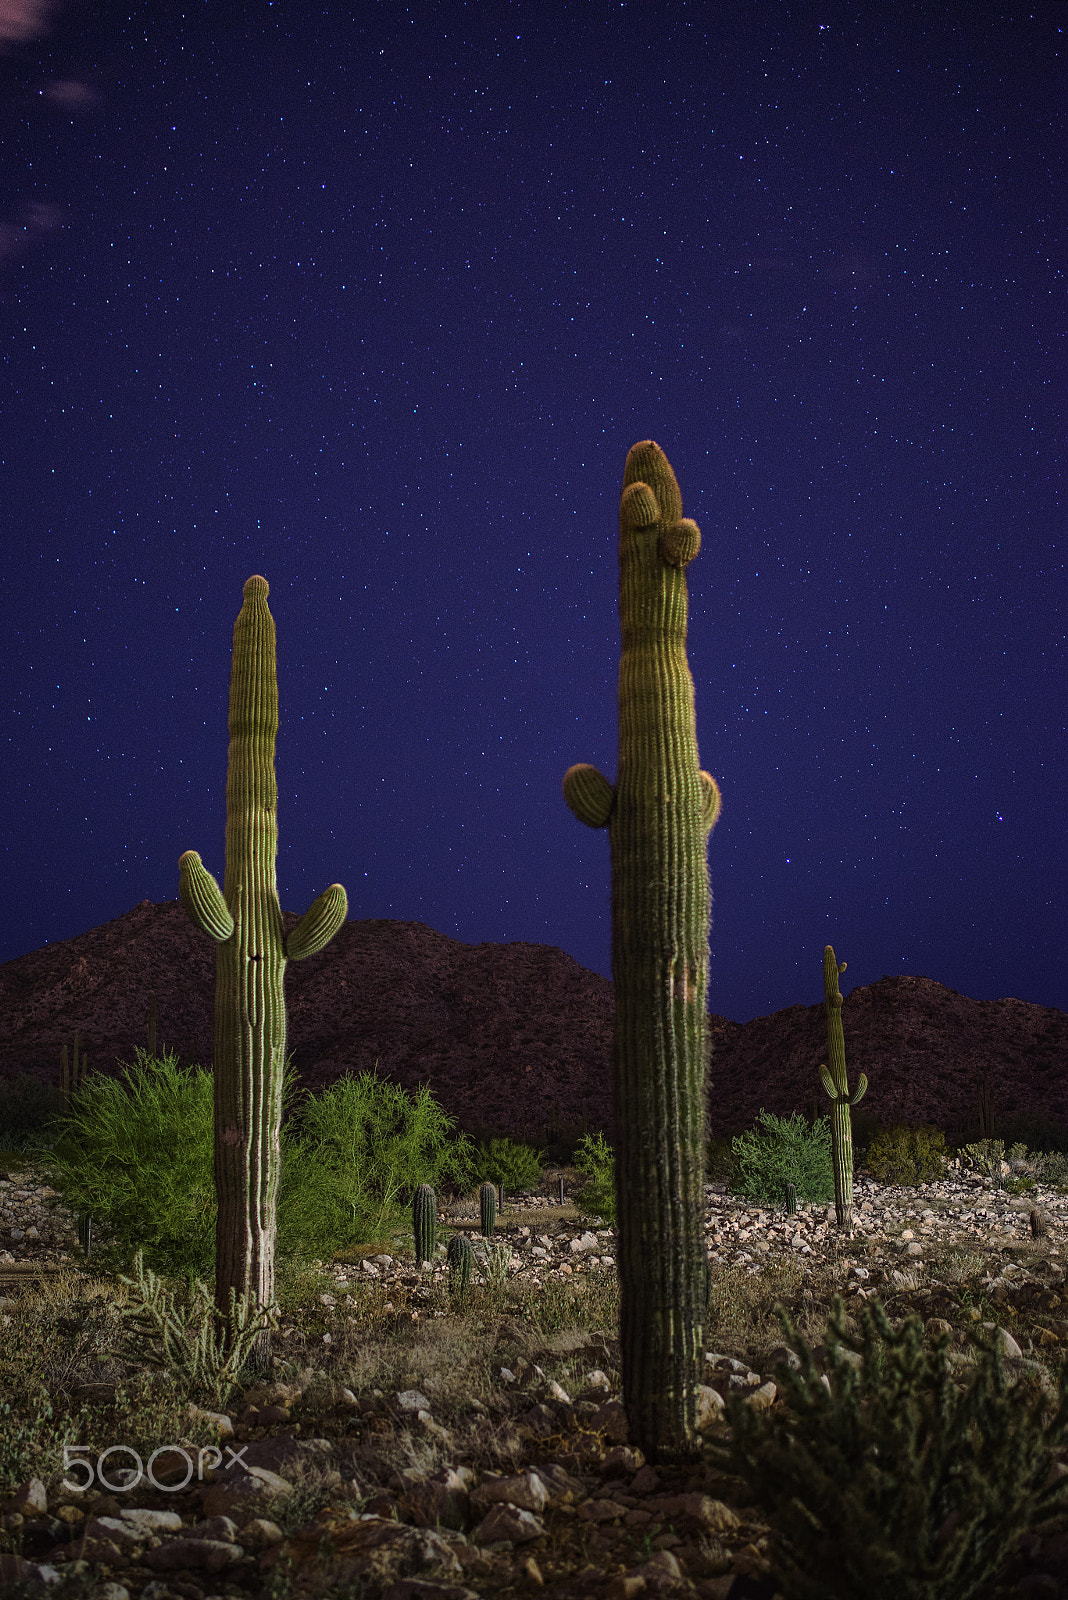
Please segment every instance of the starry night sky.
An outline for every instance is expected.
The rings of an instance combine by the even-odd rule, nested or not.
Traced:
[[[279,898],[300,913],[329,881],[346,884],[350,917],[417,920],[459,940],[547,942],[610,974],[609,841],[565,809],[560,778],[576,760],[616,770],[617,499],[628,446],[651,437],[666,451],[704,544],[690,571],[690,655],[702,763],[722,785],[724,813],[711,838],[711,1010],[739,1021],[821,997],[824,943],[849,964],[842,991],[894,973],[924,974],[975,998],[1015,997],[1066,1009],[1065,533],[1059,499],[1065,367],[1064,5],[533,3],[64,3],[0,0],[0,521],[4,552],[2,961],[86,931],[148,900],[177,900],[179,854],[193,847],[222,881],[230,643],[245,578],[265,574],[279,639]]]

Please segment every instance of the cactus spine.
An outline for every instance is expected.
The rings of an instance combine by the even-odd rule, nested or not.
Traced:
[[[619,763],[615,785],[589,765],[573,766],[563,778],[564,800],[583,823],[609,828],[612,869],[613,977],[615,992],[614,1068],[623,1391],[631,1441],[652,1461],[690,1458],[697,1454],[696,1412],[709,1269],[704,1241],[705,1046],[710,900],[706,855],[708,835],[720,812],[720,790],[699,765],[692,680],[686,654],[688,603],[685,567],[698,553],[701,538],[695,522],[682,518],[682,500],[673,471],[659,446],[646,440],[628,452],[620,504],[620,580]]]
[[[480,1208],[481,1230],[483,1236],[488,1238],[492,1236],[494,1232],[496,1218],[497,1188],[491,1181],[485,1181],[480,1188]]]
[[[461,1296],[466,1294],[470,1281],[473,1258],[473,1251],[470,1241],[464,1235],[454,1235],[449,1241],[446,1254],[450,1285],[450,1289]]]
[[[434,1189],[429,1184],[422,1184],[417,1187],[413,1196],[413,1234],[416,1265],[432,1261],[436,1247],[437,1202]]]
[[[853,1161],[850,1108],[861,1100],[867,1088],[867,1077],[861,1073],[854,1093],[850,1097],[847,1083],[844,1040],[841,1012],[843,999],[838,982],[839,974],[846,970],[847,963],[837,964],[833,946],[827,945],[824,952],[824,973],[827,1027],[827,1045],[830,1067],[820,1064],[819,1075],[824,1089],[832,1101],[832,1148],[835,1188],[836,1221],[839,1227],[847,1231],[852,1230]]]
[[[328,886],[286,939],[277,891],[277,789],[274,756],[278,719],[275,625],[267,604],[268,582],[257,574],[244,583],[243,604],[234,627],[230,691],[225,876],[222,892],[195,850],[180,857],[180,897],[192,921],[217,942],[214,1035],[214,1151],[217,1204],[215,1301],[224,1319],[235,1296],[251,1295],[264,1308],[274,1303],[274,1259],[286,1029],[283,978],[287,959],[299,960],[322,949],[346,920],[347,898],[341,884]],[[268,1356],[268,1333],[258,1337],[254,1354],[261,1363]]]

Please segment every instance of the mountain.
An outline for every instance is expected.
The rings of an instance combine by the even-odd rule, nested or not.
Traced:
[[[467,945],[414,922],[376,919],[348,922],[320,954],[286,968],[289,1051],[304,1087],[318,1092],[344,1072],[378,1071],[410,1090],[426,1082],[437,1100],[471,1133],[505,1134],[542,1143],[589,1128],[613,1137],[611,1078],[612,985],[555,947],[525,943]],[[144,902],[109,923],[0,965],[0,1079],[27,1073],[58,1084],[60,1046],[71,1046],[76,1028],[92,1069],[116,1074],[147,1039],[150,994],[156,994],[158,1046],[173,1049],[184,1063],[211,1067],[215,945],[190,923],[180,902]],[[1015,999],[974,1001],[925,977],[896,976],[855,988],[844,998],[843,1017],[850,1088],[862,1070],[869,1078],[864,1121],[926,1123],[974,1135],[979,1084],[985,1071],[997,1116],[1048,1120],[1068,1126],[1068,1013]],[[748,1128],[761,1108],[781,1115],[827,1107],[816,1073],[825,1055],[825,1010],[819,1001],[740,1024],[712,1015],[708,1132],[722,1136]],[[814,989],[822,988],[821,949],[813,957]],[[299,917],[283,913],[287,933]]]

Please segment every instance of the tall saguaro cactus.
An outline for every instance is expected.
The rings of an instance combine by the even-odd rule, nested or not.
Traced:
[[[615,785],[589,764],[571,767],[563,780],[564,800],[583,823],[609,829],[612,869],[616,1179],[623,1386],[630,1438],[652,1460],[684,1459],[697,1453],[696,1408],[709,1275],[704,1238],[705,1053],[710,897],[706,854],[708,834],[720,813],[720,793],[713,779],[699,768],[692,680],[686,654],[688,599],[685,569],[701,547],[697,524],[683,517],[681,496],[673,471],[656,442],[635,444],[627,455],[620,506],[620,633],[618,770]]]
[[[826,945],[824,953],[824,972],[829,1070],[827,1064],[821,1064],[819,1074],[822,1085],[832,1102],[832,1148],[835,1188],[836,1219],[839,1227],[847,1231],[852,1230],[853,1159],[850,1108],[861,1100],[867,1088],[867,1077],[862,1073],[851,1097],[848,1090],[842,1018],[841,1014],[843,999],[838,982],[839,974],[846,970],[847,963],[838,964],[832,946]]]
[[[195,850],[180,857],[180,897],[193,922],[217,941],[214,1034],[214,1153],[217,1202],[215,1301],[224,1316],[230,1308],[230,1289],[268,1306],[274,1302],[274,1262],[286,1021],[282,981],[287,960],[300,960],[321,950],[344,923],[348,906],[344,887],[333,883],[322,893],[286,939],[277,891],[277,788],[274,759],[278,720],[275,627],[267,602],[267,579],[255,574],[244,583],[243,604],[234,627],[230,692],[225,877],[222,892]],[[257,1354],[266,1354],[266,1335],[262,1336]]]

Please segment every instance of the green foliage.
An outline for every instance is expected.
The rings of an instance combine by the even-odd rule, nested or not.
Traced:
[[[1002,1140],[985,1139],[964,1146],[958,1151],[962,1168],[996,1179],[1001,1177],[1001,1164],[1005,1159],[1005,1147]]]
[[[113,1236],[115,1253],[128,1264],[139,1247],[151,1267],[187,1277],[209,1273],[214,1265],[216,1207],[213,1158],[213,1085],[209,1073],[181,1068],[172,1052],[153,1059],[139,1046],[134,1064],[126,1066],[123,1078],[96,1075],[87,1079],[69,1113],[58,1121],[56,1141],[47,1161],[57,1189],[72,1210],[105,1223]]]
[[[874,1135],[865,1154],[865,1166],[870,1175],[878,1182],[903,1186],[915,1186],[939,1180],[944,1174],[948,1157],[943,1132],[927,1124],[911,1128],[903,1124],[896,1124]]]
[[[1035,1170],[1038,1181],[1044,1184],[1054,1186],[1068,1183],[1068,1157],[1061,1150],[1035,1154]]]
[[[734,1168],[729,1184],[731,1193],[772,1204],[785,1204],[786,1184],[792,1181],[799,1199],[818,1203],[833,1200],[835,1191],[830,1128],[828,1118],[819,1118],[810,1125],[798,1112],[784,1119],[762,1110],[753,1129],[735,1137],[731,1144]]]
[[[213,1149],[213,1084],[208,1072],[181,1069],[172,1054],[153,1060],[141,1049],[123,1078],[89,1078],[48,1159],[58,1192],[74,1211],[106,1225],[120,1263],[130,1267],[139,1248],[151,1270],[191,1281],[214,1272],[216,1207]],[[307,1096],[283,1132],[278,1228],[279,1248],[289,1255],[324,1259],[349,1245],[379,1238],[387,1227],[407,1221],[401,1208],[418,1182],[433,1182],[455,1154],[450,1120],[424,1087],[414,1096],[372,1075],[342,1078],[319,1097]],[[287,1062],[283,1100],[292,1101],[296,1084]]]
[[[43,1151],[49,1149],[54,1141],[56,1119],[62,1115],[65,1103],[61,1091],[30,1074],[21,1074],[12,1078],[0,1080],[0,1148],[10,1151]]]
[[[528,1144],[517,1142],[509,1138],[492,1138],[476,1143],[473,1152],[473,1162],[479,1178],[487,1179],[510,1193],[536,1190],[541,1178],[546,1150],[538,1151]]]
[[[225,1318],[214,1305],[212,1293],[199,1279],[183,1302],[149,1270],[145,1271],[140,1250],[134,1260],[135,1278],[120,1278],[137,1293],[134,1302],[123,1309],[127,1335],[131,1338],[136,1359],[146,1365],[166,1369],[180,1385],[212,1403],[223,1405],[249,1365],[258,1335],[277,1329],[279,1319],[276,1308],[257,1305],[249,1294],[237,1298],[234,1289],[230,1288],[229,1313]]]
[[[423,1182],[438,1186],[457,1158],[451,1133],[454,1123],[424,1085],[411,1094],[390,1081],[366,1072],[358,1077],[348,1074],[302,1105],[283,1137],[283,1170],[279,1203],[278,1246],[281,1252],[308,1253],[323,1260],[351,1245],[376,1239],[407,1224],[406,1208],[416,1187]],[[461,1139],[460,1160],[468,1159]]]
[[[602,1219],[607,1226],[616,1226],[615,1160],[613,1150],[600,1131],[595,1135],[586,1135],[580,1142],[575,1154],[574,1164],[578,1170],[586,1175],[587,1181],[576,1198],[582,1209]]]
[[[726,1398],[731,1444],[710,1446],[710,1454],[745,1477],[772,1525],[769,1556],[779,1587],[800,1600],[976,1600],[991,1594],[1020,1534],[1063,1506],[1068,1494],[1064,1480],[1049,1481],[1056,1451],[1068,1441],[1068,1365],[1061,1367],[1057,1403],[1008,1383],[998,1343],[975,1336],[979,1360],[966,1379],[956,1375],[946,1359],[944,1340],[925,1348],[922,1323],[912,1316],[896,1331],[876,1300],[862,1310],[860,1336],[848,1336],[842,1301],[836,1297],[826,1336],[829,1389],[823,1385],[813,1354],[780,1305],[776,1309],[788,1343],[801,1359],[796,1373],[783,1366],[777,1376],[784,1405],[758,1412],[734,1394]]]

